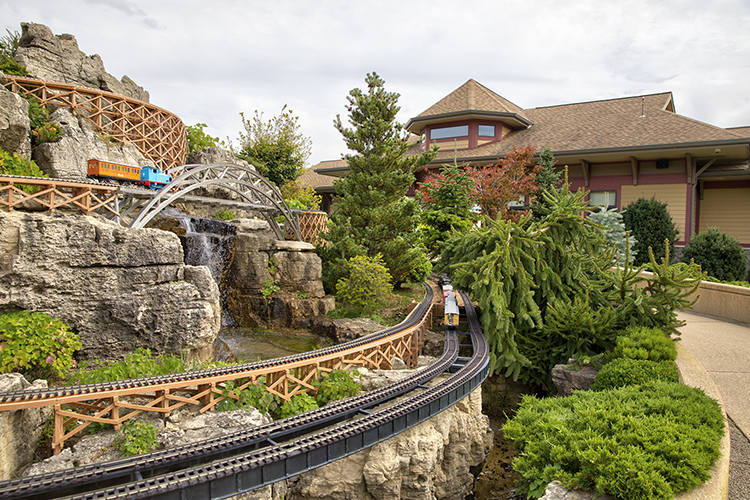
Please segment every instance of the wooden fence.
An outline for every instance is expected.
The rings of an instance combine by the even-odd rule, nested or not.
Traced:
[[[74,115],[90,121],[100,133],[122,143],[132,142],[144,156],[152,161],[162,170],[185,164],[187,148],[186,130],[182,121],[175,115],[163,109],[148,103],[109,92],[62,83],[50,82],[17,76],[5,75],[8,80],[7,89],[25,96],[34,95],[45,106],[69,108]]]

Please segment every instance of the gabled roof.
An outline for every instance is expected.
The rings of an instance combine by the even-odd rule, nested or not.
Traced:
[[[405,126],[408,131],[415,134],[420,134],[425,125],[473,118],[493,119],[504,122],[513,129],[521,129],[526,128],[532,124],[524,113],[523,109],[478,83],[471,78],[466,83],[414,118],[410,119]]]

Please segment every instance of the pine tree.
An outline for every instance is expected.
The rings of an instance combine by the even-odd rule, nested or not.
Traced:
[[[430,271],[431,266],[416,230],[419,212],[419,204],[404,197],[415,180],[414,171],[432,160],[437,153],[436,149],[417,155],[405,156],[409,145],[402,125],[394,120],[400,108],[397,104],[399,94],[385,91],[384,82],[375,72],[366,76],[367,92],[354,88],[347,96],[350,128],[344,125],[338,114],[333,124],[342,135],[349,150],[354,152],[343,157],[348,163],[349,172],[344,178],[333,183],[337,194],[335,210],[331,218],[330,230],[326,237],[329,245],[317,249],[323,261],[323,282],[330,291],[340,277],[346,261],[355,255],[382,256],[391,275],[397,285],[408,279],[422,280]]]

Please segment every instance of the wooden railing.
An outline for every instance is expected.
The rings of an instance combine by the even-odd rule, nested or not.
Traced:
[[[11,211],[15,208],[45,208],[51,211],[64,206],[76,207],[87,215],[101,208],[117,216],[117,186],[104,185],[44,178],[0,176],[0,205]],[[28,190],[31,186],[36,192],[28,193],[23,188]]]
[[[62,83],[50,82],[17,76],[5,75],[8,80],[7,88],[22,95],[35,95],[44,106],[68,107],[75,116],[84,118],[94,124],[99,132],[123,143],[132,142],[144,156],[154,162],[156,166],[164,170],[171,167],[185,164],[187,148],[186,130],[182,121],[175,115],[163,109],[148,103],[109,92]]]
[[[302,240],[306,242],[315,244],[318,239],[318,234],[321,232],[327,232],[327,228],[328,214],[323,211],[294,211],[298,219]]]

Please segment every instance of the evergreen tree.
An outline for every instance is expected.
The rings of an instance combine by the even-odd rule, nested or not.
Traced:
[[[560,186],[562,179],[562,173],[558,171],[554,168],[557,162],[550,148],[546,146],[540,154],[540,159],[538,164],[541,168],[537,175],[535,180],[539,188],[532,199],[530,207],[534,220],[538,221],[550,213],[550,206],[545,202],[545,197],[541,194],[545,192],[549,194]]]
[[[435,256],[439,256],[444,242],[453,231],[466,232],[472,229],[475,215],[472,210],[473,204],[471,197],[473,181],[469,173],[454,160],[454,164],[445,164],[439,173],[430,174],[420,186],[421,201],[423,205],[421,217],[423,242],[430,253]]]
[[[674,255],[675,243],[678,232],[667,208],[667,203],[658,201],[654,196],[650,199],[641,198],[630,203],[622,213],[626,229],[637,241],[635,246],[636,254],[633,265],[642,265],[649,262],[649,248],[653,253],[657,262],[669,255]]]
[[[323,280],[327,290],[332,290],[346,267],[346,261],[357,255],[375,256],[380,253],[396,285],[408,279],[422,280],[430,271],[431,266],[416,230],[419,208],[417,203],[404,197],[415,180],[414,171],[432,160],[437,153],[436,149],[418,155],[406,156],[408,141],[402,125],[394,120],[400,108],[397,104],[399,94],[385,91],[383,80],[375,73],[366,76],[367,92],[354,88],[347,96],[350,128],[344,125],[338,114],[333,124],[342,135],[349,150],[355,152],[342,157],[348,161],[349,171],[345,177],[335,182],[334,187],[338,196],[326,239],[330,244],[317,250],[323,261]]]

